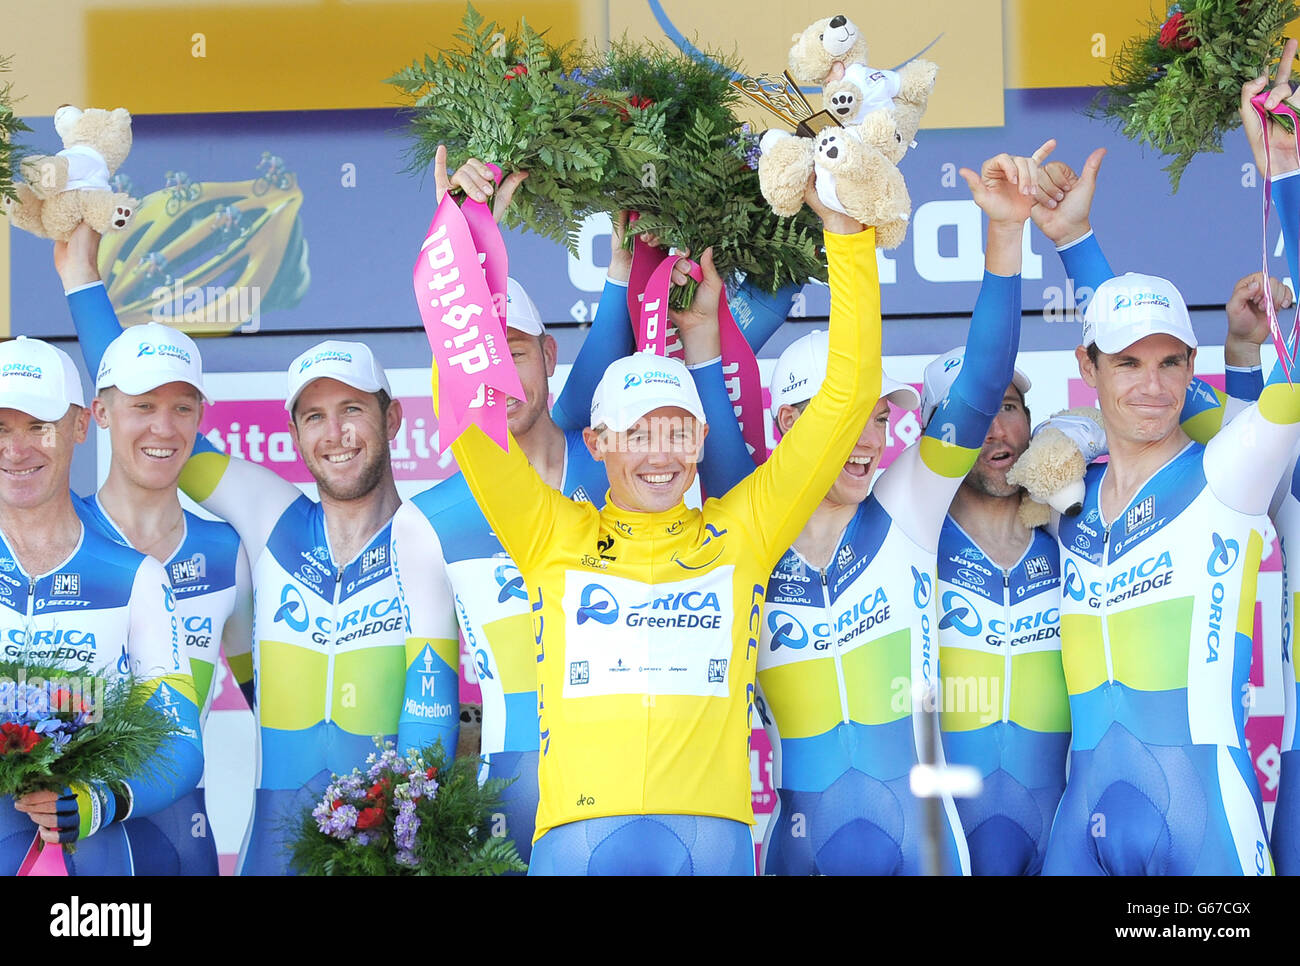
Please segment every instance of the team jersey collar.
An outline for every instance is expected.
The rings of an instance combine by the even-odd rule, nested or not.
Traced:
[[[607,525],[629,538],[648,538],[677,535],[685,530],[691,517],[699,512],[689,510],[682,501],[668,510],[656,512],[641,512],[622,509],[613,502],[611,493],[607,490],[602,515]]]

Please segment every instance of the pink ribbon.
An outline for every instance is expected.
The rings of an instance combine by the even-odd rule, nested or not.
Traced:
[[[431,346],[438,374],[440,444],[445,449],[471,425],[477,425],[502,448],[506,448],[508,435],[505,397],[523,398],[524,393],[506,341],[505,324],[507,258],[503,239],[485,204],[469,201],[459,208],[448,192],[438,205],[414,268],[413,284],[425,331]]]
[[[1273,341],[1289,384],[1293,383],[1292,374],[1296,359],[1287,345],[1295,345],[1296,336],[1300,329],[1300,301],[1297,302],[1296,316],[1292,323],[1290,334],[1284,338],[1274,307],[1269,286],[1268,243],[1268,230],[1272,195],[1271,180],[1271,158],[1269,148],[1269,112],[1266,108],[1267,93],[1260,93],[1251,98],[1251,102],[1261,122],[1266,163],[1264,183],[1262,226],[1263,241],[1262,248],[1262,267],[1266,312]],[[1289,117],[1293,124],[1293,133],[1296,138],[1297,152],[1300,153],[1300,118],[1295,110],[1283,102],[1273,109],[1272,114]]]
[[[724,380],[748,450],[761,462],[767,459],[759,369],[753,352],[730,312],[725,287],[720,294],[719,324]],[[677,258],[664,258],[654,270],[646,283],[637,318],[637,350],[681,359],[684,353],[681,342],[668,317],[668,303],[672,271]],[[690,275],[698,283],[703,277],[699,264],[691,262]]]
[[[17,873],[18,876],[67,876],[68,874],[62,846],[43,847],[38,831],[24,858]]]

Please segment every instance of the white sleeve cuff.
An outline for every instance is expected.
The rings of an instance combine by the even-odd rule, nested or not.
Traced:
[[[103,287],[103,280],[96,280],[96,281],[88,283],[69,289],[65,290],[65,296],[69,296],[75,293],[98,286]]]
[[[607,275],[606,278],[606,283],[615,285],[620,287],[627,288],[629,283],[628,281],[615,279]]]
[[[689,364],[686,366],[688,370],[692,371],[705,368],[716,364],[720,364],[722,360],[721,354],[715,357],[706,361],[694,364]]]
[[[1271,179],[1272,184],[1285,179],[1300,175],[1300,169],[1297,169],[1279,174],[1273,175]]]
[[[1057,247],[1056,250],[1059,253],[1067,250],[1079,244],[1089,238],[1095,233],[1090,229],[1086,234],[1072,241]]]

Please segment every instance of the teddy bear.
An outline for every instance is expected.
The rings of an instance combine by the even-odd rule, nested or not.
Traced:
[[[876,246],[885,250],[897,247],[903,241],[911,207],[906,185],[897,164],[909,146],[890,111],[878,111],[868,115],[860,125],[824,128],[814,139],[801,138],[778,130],[768,130],[761,140],[759,169],[760,191],[778,215],[789,216],[797,213],[803,202],[803,193],[809,176],[816,172],[815,186],[822,203],[877,229]]]
[[[65,148],[54,156],[30,156],[23,159],[20,169],[25,182],[14,185],[17,198],[9,205],[8,216],[15,225],[39,236],[65,242],[83,219],[100,233],[127,228],[139,201],[112,189],[109,179],[124,161],[132,145],[131,116],[126,110],[80,109],[65,104],[56,111],[53,122]]]
[[[864,35],[852,21],[841,15],[816,22],[794,37],[789,57],[789,72],[800,84],[823,85],[823,107],[843,124],[859,123],[871,112],[883,109],[903,112],[909,116],[901,121],[900,128],[915,131],[926,108],[938,70],[937,64],[919,59],[908,62],[897,71],[877,69],[867,66],[868,51]]]
[[[1052,509],[1066,516],[1077,514],[1081,509],[1085,494],[1084,477],[1088,464],[1107,451],[1104,424],[1100,410],[1091,406],[1081,406],[1056,413],[1034,433],[1029,446],[1007,473],[1007,482],[1026,489],[1017,515],[1024,526],[1031,528],[1048,524]]]

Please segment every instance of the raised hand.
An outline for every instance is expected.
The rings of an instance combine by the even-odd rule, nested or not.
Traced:
[[[669,310],[669,317],[675,326],[682,341],[687,364],[693,365],[714,359],[721,354],[719,327],[719,307],[724,284],[714,265],[711,246],[703,252],[699,260],[702,276],[689,307],[684,310]],[[684,250],[679,256],[672,273],[672,284],[683,285],[689,280],[689,250]]]
[[[1267,289],[1262,282],[1262,273],[1256,272],[1239,279],[1225,307],[1228,320],[1228,331],[1225,341],[1225,364],[1240,367],[1256,366],[1260,364],[1259,346],[1270,338],[1267,304],[1271,299],[1275,314],[1291,307],[1295,301],[1289,289],[1278,279],[1269,277]]]
[[[862,231],[865,226],[846,214],[831,209],[824,205],[817,193],[815,185],[815,171],[809,178],[805,188],[804,201],[818,216],[822,221],[825,230],[832,233],[845,234],[852,234]]]
[[[959,173],[967,183],[974,201],[988,216],[990,221],[1021,225],[1030,217],[1031,210],[1037,202],[1054,203],[1054,199],[1039,190],[1040,167],[1056,145],[1055,139],[1048,139],[1031,156],[1025,157],[1002,153],[984,162],[979,175],[967,168],[960,168]]]
[[[1262,176],[1267,168],[1268,158],[1265,153],[1263,141],[1263,130],[1251,99],[1269,87],[1269,77],[1265,74],[1243,85],[1239,110],[1245,132],[1255,160],[1256,167]],[[1295,137],[1289,133],[1275,120],[1269,119],[1269,134],[1272,174],[1276,175],[1300,168],[1300,157],[1297,157]],[[1293,95],[1289,79],[1298,44],[1296,39],[1287,40],[1280,60],[1277,74],[1264,106],[1270,112],[1284,102],[1300,110],[1300,101]]]
[[[98,253],[102,236],[83,220],[73,231],[67,242],[56,241],[53,246],[54,266],[63,283],[65,291],[95,282],[101,279],[98,267]]]
[[[483,203],[493,199],[492,210],[494,221],[501,222],[519,184],[529,176],[527,171],[516,172],[506,176],[499,187],[495,186],[491,172],[485,164],[477,159],[470,159],[448,178],[445,146],[439,145],[434,161],[436,196],[439,203],[448,190],[458,189],[464,192],[468,198]]]
[[[1058,161],[1050,162],[1040,169],[1038,182],[1040,202],[1032,208],[1030,214],[1036,226],[1058,247],[1081,238],[1091,230],[1090,214],[1100,168],[1106,153],[1106,148],[1098,148],[1089,155],[1080,174],[1076,175],[1068,165]]]

